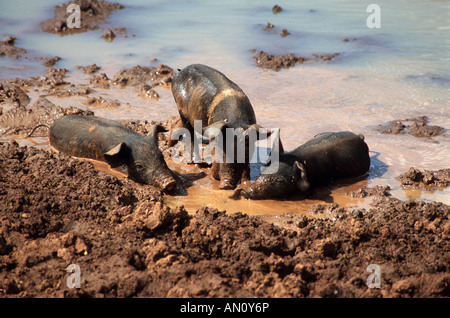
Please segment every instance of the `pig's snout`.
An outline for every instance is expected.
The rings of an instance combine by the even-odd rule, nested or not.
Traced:
[[[177,183],[175,179],[171,178],[167,178],[169,179],[165,179],[161,184],[162,190],[166,192],[170,192],[171,191],[175,188]]]
[[[247,191],[245,189],[239,188],[234,191],[233,195],[230,196],[231,199],[236,200],[240,199],[240,197],[244,197],[245,199],[249,199],[251,198],[251,194]]]

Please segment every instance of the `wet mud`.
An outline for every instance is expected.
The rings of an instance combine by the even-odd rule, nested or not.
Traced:
[[[272,9],[273,14],[277,14],[283,11],[282,7],[278,5],[274,5]]]
[[[55,105],[42,95],[37,99],[31,107],[26,107],[29,103],[29,96],[19,87],[14,85],[4,84],[0,84],[0,136],[5,135],[21,135],[26,136],[35,127],[40,124],[45,124],[49,125],[56,119],[69,114],[73,114],[86,115],[93,114],[93,112],[80,109],[76,107],[61,107]],[[37,128],[36,132],[45,135],[45,128]]]
[[[1,41],[0,42],[0,58],[5,56],[16,60],[21,58],[23,55],[27,53],[27,50],[23,48],[17,47],[15,46],[15,42],[17,38],[10,36]]]
[[[279,28],[269,22],[268,21],[263,30],[269,33],[275,34],[279,34],[281,37],[285,37],[291,34],[288,30],[283,28],[284,29],[279,30]]]
[[[306,62],[328,61],[332,60],[340,55],[340,53],[326,54],[313,54],[312,56],[308,57],[297,56],[292,53],[277,55],[270,54],[264,51],[260,50],[261,51],[252,50],[252,53],[254,53],[253,59],[257,66],[258,67],[274,71],[278,71],[282,69],[287,69],[293,67],[297,64],[302,64]],[[285,30],[284,33],[282,29],[281,35],[287,36],[289,31]]]
[[[40,26],[43,32],[54,33],[61,35],[69,35],[67,34],[86,32],[92,30],[100,29],[102,25],[106,23],[108,17],[113,11],[125,8],[121,4],[108,2],[104,0],[77,0],[55,6],[55,16],[52,18],[42,22]],[[73,23],[71,16],[75,11],[71,10],[67,11],[69,5],[74,4],[79,5],[80,11],[80,27],[73,27],[68,24],[68,20]]]
[[[387,134],[408,134],[417,137],[428,137],[428,138],[437,136],[442,135],[446,133],[446,129],[442,127],[430,125],[428,124],[429,120],[426,116],[422,116],[418,117],[405,119],[394,120],[387,123],[388,124],[379,125],[377,129],[381,132]]]
[[[90,162],[78,160],[42,149],[22,147],[13,141],[0,143],[1,168],[0,193],[0,296],[5,297],[446,297],[450,296],[449,252],[450,246],[450,206],[436,202],[406,202],[390,197],[388,190],[366,192],[374,198],[370,209],[349,210],[336,204],[314,206],[309,215],[280,214],[277,218],[225,212],[212,208],[201,208],[191,215],[182,207],[171,208],[163,203],[163,195],[156,189],[97,170]],[[370,264],[379,264],[382,273],[381,288],[368,288],[366,267]],[[77,264],[81,270],[81,288],[69,288],[66,283],[68,264]]]
[[[411,167],[408,171],[398,177],[400,181],[402,186],[406,188],[410,188],[430,190],[435,190],[441,188],[445,188],[450,186],[450,169],[443,169],[435,171],[431,171],[427,170],[422,171],[413,167]]]
[[[169,89],[173,79],[174,71],[171,67],[163,64],[160,64],[155,67],[150,67],[138,65],[131,68],[122,70],[116,73],[110,82],[120,87],[124,87],[129,86],[134,87],[135,90],[140,97],[146,99],[159,100],[159,95],[155,88],[161,86]]]
[[[102,35],[102,37],[105,41],[110,42],[111,42],[117,37],[126,38],[136,36],[133,34],[129,34],[127,29],[123,27],[117,27],[119,28],[114,28],[106,29]]]
[[[126,69],[120,71],[115,74],[112,80],[115,85],[126,86],[139,86],[143,84],[154,86],[158,86],[161,85],[166,86],[171,84],[173,78],[174,72],[172,68],[168,66],[160,63],[157,67],[152,67],[142,66],[138,65],[132,68]]]

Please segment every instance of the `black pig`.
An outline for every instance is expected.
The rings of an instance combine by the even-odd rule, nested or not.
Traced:
[[[209,128],[215,128],[222,133],[224,146],[227,142],[225,129],[230,128],[236,129],[240,128],[248,133],[253,129],[257,136],[260,127],[256,122],[254,110],[247,96],[237,85],[220,72],[210,67],[200,64],[194,64],[186,67],[174,76],[172,84],[172,92],[179,111],[180,119],[179,126],[188,129],[194,137],[194,121],[201,121],[202,127],[201,133],[210,139],[214,139],[214,134],[208,134]],[[236,157],[232,164],[225,160],[225,147],[223,147],[224,158],[221,163],[212,161],[212,177],[220,181],[220,189],[234,189],[241,178],[249,176],[249,159],[251,155],[248,150],[248,134],[245,146],[245,161],[237,162]]]
[[[248,199],[283,199],[306,191],[315,186],[325,185],[337,179],[351,178],[364,175],[369,170],[370,166],[369,148],[364,141],[364,136],[351,133],[351,132],[344,131],[333,133],[323,133],[316,136],[294,150],[290,152],[282,154],[279,159],[279,164],[277,172],[272,174],[261,174],[252,184],[248,189],[237,189],[232,197],[235,198],[242,196]]]
[[[72,156],[94,159],[107,162],[112,168],[125,167],[130,178],[138,182],[152,185],[166,191],[172,190],[176,184],[173,172],[168,167],[161,152],[158,147],[158,140],[157,133],[167,131],[163,126],[157,125],[152,126],[151,130],[147,136],[143,136],[115,121],[93,116],[82,116],[70,115],[55,120],[50,127],[50,144],[58,150]]]

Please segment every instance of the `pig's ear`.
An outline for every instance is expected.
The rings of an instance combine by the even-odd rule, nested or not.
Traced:
[[[106,161],[112,168],[120,166],[126,163],[126,158],[129,152],[129,148],[126,144],[126,143],[122,142],[104,154],[104,157]]]
[[[165,132],[166,132],[170,131],[163,126],[161,125],[152,125],[146,137],[152,140],[157,144],[158,140],[158,136],[157,138],[158,133]]]
[[[309,182],[307,177],[306,170],[303,164],[298,161],[295,161],[293,169],[295,174],[297,174],[299,177],[297,184],[298,189],[303,192],[309,190],[311,186],[310,182]]]
[[[203,132],[204,143],[208,143],[210,139],[211,140],[215,139],[220,133],[224,134],[224,129],[227,127],[228,123],[224,121],[218,121],[206,127],[205,128]]]

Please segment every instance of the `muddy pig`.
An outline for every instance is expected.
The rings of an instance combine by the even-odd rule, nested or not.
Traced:
[[[370,167],[369,149],[364,140],[364,136],[356,134],[346,131],[331,133],[323,133],[316,136],[294,150],[280,155],[278,169],[276,173],[270,174],[261,174],[252,184],[248,189],[237,189],[232,197],[236,199],[240,196],[250,199],[281,199],[305,192],[312,187],[328,184],[335,180],[361,176],[367,173]]]
[[[239,181],[249,175],[249,158],[253,155],[248,153],[248,135],[252,129],[256,135],[262,127],[257,124],[253,108],[248,98],[238,86],[219,71],[202,64],[194,64],[186,67],[174,76],[172,84],[172,91],[180,116],[178,127],[187,128],[194,137],[195,121],[201,121],[201,135],[211,140],[221,132],[224,158],[220,164],[219,160],[212,162],[212,177],[220,181],[219,188],[224,189],[234,189]],[[240,128],[247,133],[245,149],[245,160],[225,160],[226,128],[236,129]],[[209,128],[216,128],[215,131]],[[170,139],[172,144],[172,134]]]
[[[93,116],[82,116],[70,115],[55,120],[50,127],[50,144],[59,151],[72,156],[94,159],[107,162],[113,168],[119,168],[132,179],[138,182],[152,185],[165,191],[170,191],[175,187],[176,183],[173,172],[169,169],[158,146],[158,133],[167,131],[164,127],[159,125],[154,125],[147,136],[143,136],[115,121]]]

